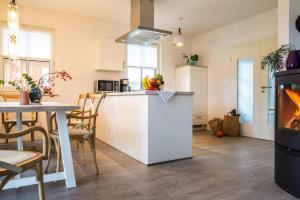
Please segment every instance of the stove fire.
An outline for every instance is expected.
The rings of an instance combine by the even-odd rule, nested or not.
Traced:
[[[285,91],[288,96],[292,102],[296,105],[296,109],[294,114],[293,115],[293,116],[290,120],[286,126],[287,127],[294,130],[300,130],[300,94],[290,89],[285,89]]]

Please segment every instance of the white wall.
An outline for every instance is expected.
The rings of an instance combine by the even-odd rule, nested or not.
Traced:
[[[236,106],[236,74],[235,65],[232,64],[232,50],[236,47],[251,43],[257,43],[257,41],[276,37],[277,33],[277,9],[247,19],[218,29],[192,38],[192,52],[199,54],[201,65],[208,66],[208,110],[209,118],[217,117],[221,117]]]
[[[167,90],[175,90],[176,86],[176,83],[175,78],[176,74],[175,71],[176,67],[181,66],[186,64],[186,60],[184,59],[183,58],[182,54],[184,53],[188,55],[192,54],[191,53],[191,48],[192,50],[190,38],[187,37],[187,45],[183,47],[175,47],[172,45],[173,37],[175,37],[177,33],[173,33],[173,36],[165,39],[160,42],[160,59],[161,67],[160,72],[164,77],[166,83],[164,87]]]
[[[300,1],[298,0],[278,0],[278,45],[291,44],[295,45],[298,50],[300,47],[300,34],[297,30],[295,26],[295,23],[297,18],[300,14]]]
[[[96,40],[98,37],[111,38],[116,38],[125,32],[128,31],[129,27],[119,24],[108,23],[78,16],[68,15],[25,7],[20,6],[20,23],[33,26],[50,28],[54,30],[55,35],[54,54],[54,61],[55,69],[58,70],[64,69],[71,74],[73,78],[72,82],[57,83],[56,91],[59,95],[58,101],[75,103],[78,93],[93,92],[93,80],[105,78],[106,79],[118,79],[124,75],[121,73],[108,73],[94,72],[96,65]],[[6,20],[6,4],[0,4],[0,20]]]
[[[129,26],[125,25],[102,21],[90,18],[43,10],[36,9],[27,7],[19,6],[20,10],[20,23],[26,25],[49,28],[54,30],[55,34],[54,56],[55,68],[57,70],[65,69],[73,78],[72,82],[57,83],[56,92],[60,95],[56,100],[68,103],[75,103],[78,94],[80,93],[93,92],[93,81],[99,79],[109,79],[116,80],[127,77],[126,72],[122,73],[116,72],[94,72],[97,63],[96,50],[96,41],[99,37],[115,39],[129,30]],[[183,61],[180,59],[182,50],[177,50],[171,45],[172,41],[171,37],[163,41],[162,42],[160,54],[161,54],[161,71],[165,77],[167,87],[173,88],[175,84],[175,66],[180,65]],[[6,20],[6,14],[7,4],[3,3],[0,3],[0,21]]]

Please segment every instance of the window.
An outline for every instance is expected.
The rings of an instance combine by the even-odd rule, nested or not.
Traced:
[[[157,46],[152,46],[132,45],[131,44],[127,46],[127,59],[128,73],[128,77],[130,84],[132,90],[140,90],[142,89],[142,85],[141,83],[143,78],[147,76],[152,77],[156,72],[156,71],[158,64],[158,50]]]
[[[8,59],[8,47],[9,35],[8,30],[6,27],[2,29],[2,60],[4,76],[4,80],[7,81],[14,80],[23,73],[27,73],[35,79],[37,79],[42,76],[50,72],[51,63],[52,55],[52,32],[28,29],[20,29],[18,37],[18,53],[19,59],[15,60]]]
[[[249,124],[253,123],[253,66],[254,64],[253,59],[239,59],[238,62],[237,78],[238,84],[237,95],[238,93],[238,101],[237,99],[238,105],[238,111],[240,115],[240,122]]]

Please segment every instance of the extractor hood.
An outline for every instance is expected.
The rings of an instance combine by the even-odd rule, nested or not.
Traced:
[[[172,35],[172,32],[164,30],[156,29],[154,27],[154,0],[131,0],[131,31],[116,39],[116,42],[130,44],[134,44],[149,45],[154,43],[161,39],[170,35]]]

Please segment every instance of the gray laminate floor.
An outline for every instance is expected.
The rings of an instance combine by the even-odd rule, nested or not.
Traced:
[[[46,192],[47,200],[73,200],[104,199],[115,200],[119,199],[126,200],[166,200],[170,199],[175,200],[195,199],[200,200],[268,200],[285,200],[294,198],[276,186],[273,180],[273,150],[274,144],[271,142],[242,137],[238,138],[217,138],[206,132],[199,132],[194,133],[193,158],[191,159],[151,166],[147,167],[106,145],[100,142],[97,143],[98,149],[98,159],[101,170],[101,176],[95,176],[95,171],[91,155],[86,147],[88,165],[83,166],[80,152],[73,145],[74,162],[78,187],[75,189],[65,189],[64,182],[52,183],[46,183]],[[30,200],[37,199],[37,186],[30,186],[14,190],[0,191],[0,200]]]

